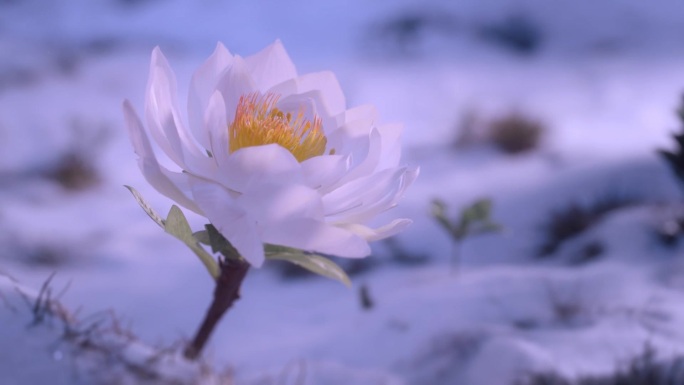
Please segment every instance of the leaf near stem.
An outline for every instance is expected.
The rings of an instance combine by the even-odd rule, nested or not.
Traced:
[[[302,267],[316,274],[330,278],[338,281],[351,288],[351,281],[343,269],[331,260],[318,254],[306,253],[300,250],[281,246],[271,245],[265,245],[266,258],[272,260],[284,260]]]

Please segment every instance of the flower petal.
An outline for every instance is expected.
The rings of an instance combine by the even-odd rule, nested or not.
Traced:
[[[279,103],[287,110],[292,111],[298,111],[303,104],[318,117],[322,120],[324,133],[328,136],[338,128],[343,122],[339,122],[341,114],[343,116],[346,105],[344,96],[335,76],[330,72],[321,72],[304,75],[298,78],[288,80],[272,87],[266,91],[271,92],[281,96]],[[363,134],[367,134],[370,130],[370,122]]]
[[[220,43],[218,43],[213,53],[194,73],[191,81],[188,99],[188,111],[189,125],[194,136],[204,148],[210,149],[210,139],[209,135],[210,129],[205,129],[205,111],[214,92],[218,81],[223,73],[231,66],[233,57],[227,49]]]
[[[373,204],[387,195],[399,185],[399,179],[405,170],[403,169],[396,169],[394,170],[387,170],[355,180],[344,185],[323,197],[323,201],[326,209],[325,215],[330,218],[339,216],[352,210]]]
[[[206,217],[216,228],[253,267],[261,267],[265,258],[262,241],[259,236],[259,232],[255,222],[244,208],[240,206],[226,189],[216,184],[193,178],[191,184],[193,196],[199,207],[203,209]]]
[[[398,200],[407,188],[417,177],[418,169],[399,168],[383,170],[370,176],[358,179],[347,184],[323,198],[327,218],[338,223],[362,223],[395,206]]]
[[[356,140],[354,144],[360,148],[354,149],[350,149],[352,165],[348,173],[331,186],[321,191],[325,194],[356,179],[372,174],[376,169],[380,161],[382,140],[379,133],[376,129],[372,129],[369,136]],[[357,159],[361,159],[361,161],[353,162]],[[342,153],[346,153],[343,149]]]
[[[336,155],[324,155],[310,158],[301,163],[302,170],[305,183],[310,187],[323,191],[327,190],[329,186],[337,182],[345,173],[349,168],[350,164],[350,160],[348,156]]]
[[[146,133],[137,115],[134,111],[129,101],[127,99],[123,105],[124,114],[128,129],[130,139],[135,152],[139,156],[138,163],[143,175],[152,186],[161,193],[184,207],[202,215],[202,211],[190,198],[187,176],[179,173],[173,173],[159,164],[154,153]]]
[[[389,168],[397,167],[399,163],[401,155],[401,147],[400,138],[404,127],[400,124],[388,124],[377,127],[379,133],[381,138],[381,148],[382,154],[377,169],[381,170]]]
[[[369,129],[377,119],[377,110],[373,105],[367,104],[354,107],[344,111],[336,116],[337,125],[342,127],[345,123],[349,123],[359,121],[363,121],[370,122]]]
[[[205,111],[204,120],[204,126],[208,134],[209,146],[208,148],[217,168],[219,168],[226,163],[229,156],[228,123],[226,120],[225,102],[221,93],[216,90],[209,100]]]
[[[344,94],[335,75],[329,71],[321,71],[323,72],[310,73],[297,78],[297,91],[300,95],[311,91],[315,91],[321,95],[321,99],[317,101],[329,116],[335,116],[345,111],[346,107],[346,102]]]
[[[370,196],[365,197],[363,204],[345,212],[343,215],[345,222],[349,222],[362,223],[368,221],[383,212],[395,207],[407,188],[412,184],[417,177],[419,172],[419,168],[410,168],[401,173],[396,183],[387,189],[384,196],[374,198]],[[371,202],[370,204],[366,202]]]
[[[284,112],[290,112],[294,115],[301,113],[303,118],[309,121],[312,121],[316,118],[321,118],[320,111],[315,100],[310,97],[310,95],[303,95],[295,94],[285,97],[281,97],[278,101],[276,105],[277,108]]]
[[[363,143],[368,137],[374,129],[374,116],[367,111],[359,110],[361,116],[354,117],[340,125],[333,132],[328,135],[328,143],[330,147],[336,148],[337,151],[344,154],[353,153],[357,155],[361,152],[360,147],[364,147]],[[335,121],[343,119],[338,116]]]
[[[222,168],[223,172],[219,175],[220,181],[223,185],[237,192],[242,192],[255,185],[268,184],[303,183],[302,169],[300,164],[288,150],[277,144],[247,147],[237,150],[228,157],[227,162]]]
[[[380,240],[393,236],[407,228],[412,222],[410,219],[396,219],[388,224],[374,229],[364,225],[358,224],[345,224],[339,226],[344,228],[360,236],[369,242]]]
[[[315,190],[303,185],[290,184],[280,185],[269,183],[254,186],[238,197],[236,201],[242,207],[249,208],[250,216],[254,218],[260,227],[268,226],[271,223],[286,221],[292,218],[301,217],[323,220],[323,207],[320,196]]]
[[[370,254],[370,247],[366,241],[352,232],[308,218],[297,218],[289,221],[271,225],[264,231],[263,240],[268,243],[297,248],[304,250],[350,258],[361,258]]]
[[[224,73],[219,80],[216,88],[223,96],[225,103],[226,119],[230,124],[234,119],[236,110],[241,96],[247,95],[257,90],[257,86],[250,76],[246,63],[239,55],[233,57],[232,65]]]
[[[275,85],[290,79],[297,77],[296,68],[287,53],[280,40],[276,40],[275,42],[256,54],[245,58],[246,63],[252,78],[260,91],[264,92]]]
[[[324,104],[325,104],[322,94],[317,91],[313,90],[300,94],[296,93],[290,94],[282,94],[278,102],[277,107],[283,111],[295,113],[303,112],[305,118],[311,121],[316,118],[321,120],[323,131],[327,138],[337,129],[336,117],[329,114]],[[272,89],[268,92],[277,92]],[[282,84],[287,86],[287,82]]]
[[[181,120],[177,104],[177,89],[175,76],[161,50],[157,46],[153,51],[150,72],[150,80],[148,86],[146,101],[146,116],[149,129],[154,138],[168,157],[185,170],[191,170],[199,174],[207,165],[207,157],[203,150],[198,147],[194,139],[189,133]]]
[[[296,78],[292,78],[277,84],[269,88],[264,92],[273,93],[279,95],[281,95],[281,99],[287,97],[291,95],[297,95],[297,82],[298,82]]]
[[[154,139],[159,145],[166,155],[178,165],[184,168],[184,162],[179,138],[176,131],[168,133],[162,128],[162,121],[170,120],[173,125],[175,118],[170,110],[170,106],[173,102],[169,100],[171,95],[176,95],[176,86],[175,79],[169,79],[164,72],[163,66],[160,66],[159,61],[165,62],[164,57],[159,48],[155,47],[153,51],[146,97],[145,112],[148,127]]]

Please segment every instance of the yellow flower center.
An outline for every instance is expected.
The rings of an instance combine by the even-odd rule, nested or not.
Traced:
[[[242,148],[270,144],[278,144],[290,151],[295,157],[300,162],[315,156],[322,155],[325,151],[327,140],[322,130],[322,120],[315,115],[312,121],[305,118],[303,108],[295,115],[289,112],[285,113],[275,106],[280,96],[272,93],[261,96],[257,93],[241,96],[237,107],[234,121],[229,125],[229,151],[232,153]]]

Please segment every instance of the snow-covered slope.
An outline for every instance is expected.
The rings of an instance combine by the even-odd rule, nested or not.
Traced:
[[[238,2],[161,0],[34,1],[0,1],[0,245],[0,384],[66,383],[137,383],[143,374],[148,382],[217,383],[231,379],[237,384],[423,384],[506,385],[530,372],[553,370],[565,376],[608,372],[651,344],[662,358],[683,353],[681,332],[684,271],[681,246],[663,244],[657,231],[680,211],[681,190],[654,149],[672,146],[668,134],[679,126],[673,112],[684,84],[683,9],[679,0],[612,0],[593,4],[570,1],[502,0],[445,2],[387,1],[368,3],[353,1]],[[350,105],[376,104],[383,121],[403,121],[405,162],[421,166],[421,176],[392,215],[413,217],[415,224],[392,244],[378,243],[374,249],[375,267],[353,278],[352,290],[318,277],[287,279],[273,266],[249,273],[241,298],[216,331],[202,365],[188,364],[177,351],[195,330],[210,299],[212,284],[193,254],[150,222],[122,185],[133,185],[162,213],[172,204],[146,185],[124,132],[120,104],[125,97],[141,108],[151,49],[160,44],[177,73],[182,98],[192,71],[220,40],[233,52],[246,56],[280,37],[301,72],[331,69],[337,73]],[[450,272],[451,241],[429,214],[429,201],[437,196],[448,203],[454,218],[460,207],[486,195],[494,200],[494,217],[505,231],[463,242],[458,274]],[[452,145],[467,127],[481,134],[489,121],[514,111],[541,120],[547,129],[538,148],[519,155],[506,155],[486,142]],[[552,214],[574,203],[586,204],[615,195],[634,198],[634,203],[603,214],[587,230],[561,243],[551,257],[536,257]],[[491,30],[520,33],[512,19],[532,27],[538,38],[528,52],[491,37]],[[73,316],[82,331],[102,318],[104,333],[92,335],[95,352],[81,346],[82,340],[64,335],[70,323]],[[68,285],[58,302],[44,303],[45,319],[33,326],[40,289],[52,272],[53,295]],[[358,289],[365,284],[375,307],[362,310]],[[396,261],[397,254],[428,258],[424,264]],[[111,333],[114,320],[132,334]],[[188,217],[197,230],[204,224],[199,217]]]

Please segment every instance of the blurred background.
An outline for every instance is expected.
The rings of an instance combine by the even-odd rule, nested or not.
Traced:
[[[421,174],[401,205],[381,218],[409,217],[415,221],[410,229],[391,240],[375,243],[372,257],[359,261],[339,261],[356,283],[351,290],[291,266],[277,263],[249,275],[242,298],[219,328],[210,347],[209,366],[239,384],[534,384],[569,384],[585,375],[610,376],[633,357],[643,358],[644,345],[653,346],[667,369],[681,354],[684,288],[684,268],[678,244],[683,219],[679,181],[657,149],[678,150],[670,135],[681,128],[676,112],[684,85],[684,1],[605,0],[594,2],[527,0],[258,1],[102,0],[0,0],[0,271],[37,290],[53,272],[52,286],[68,288],[59,300],[80,315],[110,309],[133,336],[153,346],[168,346],[190,337],[207,306],[213,285],[192,253],[152,224],[122,185],[133,185],[163,214],[173,203],[155,192],[141,176],[124,127],[121,104],[127,98],[142,112],[151,50],[160,45],[176,73],[182,107],[192,71],[222,42],[232,53],[247,57],[280,38],[300,73],[333,70],[351,106],[375,103],[383,122],[403,122],[404,163],[421,167]],[[71,383],[82,366],[73,357],[68,369],[54,359],[54,337],[45,345],[26,331],[27,348],[8,353],[9,335],[0,331],[0,377],[18,384],[48,378]],[[501,226],[497,231],[456,237],[435,219],[430,202],[440,198],[443,215],[457,224],[467,206],[485,197],[492,205],[485,219]],[[189,217],[194,229],[203,226],[201,218]],[[106,373],[89,383],[108,383]],[[26,358],[46,354],[45,362]]]

